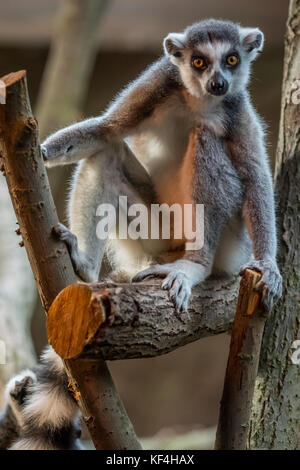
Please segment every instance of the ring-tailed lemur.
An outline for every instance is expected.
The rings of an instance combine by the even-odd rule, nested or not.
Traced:
[[[256,28],[243,28],[230,22],[207,20],[188,27],[183,33],[170,33],[164,41],[165,56],[157,61],[121,93],[102,116],[86,120],[54,133],[43,142],[42,151],[48,167],[81,161],[78,165],[71,194],[69,216],[70,230],[60,225],[56,234],[67,243],[76,273],[85,281],[97,281],[107,241],[98,239],[96,231],[96,213],[98,205],[108,203],[117,207],[119,195],[127,195],[129,204],[142,203],[148,205],[154,203],[204,204],[205,215],[204,224],[205,235],[203,249],[196,251],[177,251],[184,244],[184,240],[159,243],[155,240],[137,240],[126,265],[133,259],[136,270],[142,253],[154,260],[164,258],[164,251],[173,250],[178,259],[171,263],[153,265],[133,277],[133,281],[140,281],[150,275],[165,277],[162,286],[167,289],[178,311],[186,310],[192,287],[202,281],[215,270],[236,274],[242,265],[262,272],[263,276],[257,288],[262,291],[264,304],[269,310],[281,292],[281,277],[276,264],[276,228],[272,179],[265,147],[263,124],[252,106],[247,90],[251,63],[263,46],[263,33]],[[249,262],[251,247],[246,225],[252,241],[252,247],[255,260]]]
[[[281,294],[281,278],[276,261],[276,234],[274,200],[272,181],[264,140],[264,125],[252,106],[247,90],[251,63],[263,48],[263,33],[258,28],[244,28],[228,21],[206,20],[188,27],[183,33],[170,33],[164,41],[165,55],[151,66],[121,93],[102,116],[86,120],[59,131],[47,138],[42,146],[42,153],[48,167],[81,161],[77,168],[71,194],[69,215],[70,230],[62,225],[56,228],[56,233],[68,246],[75,271],[84,281],[97,281],[106,245],[96,234],[96,209],[102,203],[109,203],[117,207],[119,195],[126,195],[129,203],[204,204],[205,216],[204,247],[197,251],[180,251],[173,239],[162,246],[149,240],[137,240],[129,258],[151,255],[153,260],[165,260],[163,250],[174,249],[175,261],[164,264],[155,264],[135,275],[134,280],[139,281],[150,275],[163,277],[163,287],[168,290],[177,310],[182,311],[187,309],[192,287],[217,270],[233,273],[251,268],[262,272],[262,278],[257,287],[261,292],[264,305],[269,310]],[[27,437],[14,445],[18,448],[38,447],[30,439],[30,429],[47,424],[48,429],[71,422],[74,412],[64,387],[66,379],[62,369],[34,387],[23,414]],[[55,370],[58,360],[52,350],[51,368]],[[55,393],[58,382],[62,395]],[[52,408],[48,399],[51,392]],[[251,246],[254,258],[250,260]],[[45,400],[45,407],[40,405]]]

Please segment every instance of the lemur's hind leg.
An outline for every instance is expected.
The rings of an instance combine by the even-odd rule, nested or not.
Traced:
[[[149,204],[154,197],[154,193],[150,178],[146,171],[133,154],[125,142],[119,142],[106,147],[105,151],[100,152],[79,164],[74,179],[74,189],[71,193],[69,208],[69,220],[70,230],[61,224],[54,228],[54,233],[67,245],[76,274],[83,280],[87,282],[93,282],[98,281],[99,273],[108,240],[98,238],[96,228],[100,219],[97,215],[97,210],[100,204],[107,204],[111,206],[117,211],[119,204],[119,196],[127,196],[129,205],[135,203]]]

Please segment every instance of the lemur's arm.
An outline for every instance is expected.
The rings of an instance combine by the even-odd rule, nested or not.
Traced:
[[[69,164],[88,157],[101,150],[108,144],[126,137],[137,128],[140,123],[150,116],[154,109],[173,92],[181,86],[176,69],[166,57],[156,62],[123,90],[112,103],[104,114],[99,117],[91,118],[67,127],[52,134],[44,141],[41,147],[44,158],[48,166]]]
[[[264,306],[269,310],[281,295],[282,287],[282,280],[276,262],[277,245],[275,211],[274,195],[272,178],[264,141],[264,130],[259,118],[250,105],[241,114],[239,123],[232,136],[228,145],[233,162],[243,182],[245,188],[243,207],[243,213],[252,242],[255,260],[241,268],[241,275],[248,267],[262,272],[263,276],[256,288],[262,292]]]

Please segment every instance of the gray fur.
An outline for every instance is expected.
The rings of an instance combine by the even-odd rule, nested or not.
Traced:
[[[247,92],[251,63],[263,47],[263,34],[256,28],[243,28],[233,23],[216,20],[206,20],[188,27],[183,33],[170,33],[164,41],[165,56],[152,65],[117,97],[102,116],[84,121],[57,132],[46,139],[41,148],[48,166],[71,163],[82,160],[77,170],[71,195],[69,215],[70,230],[61,225],[57,229],[57,235],[67,243],[76,272],[84,281],[97,281],[107,242],[96,239],[96,206],[106,201],[117,207],[119,195],[127,195],[129,204],[141,201],[148,205],[152,202],[170,202],[175,193],[175,202],[183,203],[188,197],[194,203],[203,203],[205,207],[205,246],[198,252],[180,252],[172,263],[161,264],[165,252],[174,249],[173,242],[156,244],[142,240],[137,241],[130,257],[137,267],[144,255],[144,260],[151,258],[154,264],[132,277],[135,282],[151,275],[164,277],[163,286],[168,289],[177,309],[186,311],[192,287],[217,269],[230,273],[236,272],[241,265],[255,268],[264,274],[258,287],[262,292],[266,308],[270,309],[281,293],[281,279],[276,262],[276,235],[274,201],[271,174],[265,147],[263,126],[251,103]],[[255,261],[247,264],[250,258],[250,240],[245,228],[245,220],[250,234]],[[195,68],[193,59],[200,56],[206,65],[200,70]],[[237,57],[237,64],[233,67],[227,62],[230,55]],[[189,180],[188,173],[194,173]]]
[[[224,22],[219,20],[212,19],[208,19],[190,26],[185,30],[186,36],[186,41],[187,47],[191,49],[195,47],[200,43],[215,42],[213,41],[225,42],[229,41],[233,46],[237,46],[240,41],[240,29],[238,25],[229,21]]]

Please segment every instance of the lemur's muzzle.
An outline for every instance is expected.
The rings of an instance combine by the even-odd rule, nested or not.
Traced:
[[[227,81],[222,75],[220,72],[215,72],[213,76],[212,76],[210,80],[208,80],[206,87],[207,92],[213,95],[218,96],[224,95],[228,91],[229,85]]]

